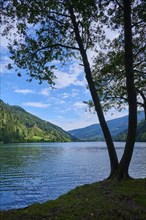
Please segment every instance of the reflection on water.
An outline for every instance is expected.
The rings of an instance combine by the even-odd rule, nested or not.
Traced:
[[[0,177],[0,209],[8,209],[24,207],[35,202],[43,202],[49,199],[55,199],[60,195],[65,193],[76,186],[101,180],[107,177],[109,173],[109,160],[106,146],[104,142],[82,142],[80,143],[43,143],[21,144],[14,144],[0,145],[1,154],[0,159],[1,174]],[[146,163],[145,159],[146,153],[146,143],[136,143],[135,149],[130,168],[130,174],[134,177],[138,178],[142,177],[146,177]],[[120,159],[123,151],[124,143],[116,143],[117,152]]]

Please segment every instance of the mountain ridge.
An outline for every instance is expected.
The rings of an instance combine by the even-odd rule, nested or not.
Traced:
[[[83,128],[76,129],[70,130],[67,132],[79,139],[83,141],[97,141],[104,140],[104,138],[102,130],[100,124],[96,123],[97,124],[94,124],[87,126]],[[128,124],[128,117],[127,115],[119,118],[118,118],[107,121],[108,126],[110,130],[112,136],[116,139],[116,136],[123,132],[126,132]],[[144,112],[142,111],[138,113],[138,122],[139,122],[144,119]]]

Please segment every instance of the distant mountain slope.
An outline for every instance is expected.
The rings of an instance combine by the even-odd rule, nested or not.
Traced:
[[[59,142],[72,141],[76,139],[73,137],[61,128],[49,122],[43,120],[29,113],[22,108],[18,106],[11,106],[7,104],[5,104],[1,99],[0,101],[0,121],[1,119],[0,128],[0,142],[36,142],[40,141],[53,142]]]
[[[83,128],[71,130],[67,132],[81,140],[90,140],[88,141],[97,140],[104,140],[103,133],[100,124],[94,124]],[[128,116],[124,116],[124,117],[119,118],[107,121],[107,123],[111,132],[112,136],[115,136],[126,130],[128,125]],[[143,118],[144,120],[144,112],[139,112],[138,117],[138,122],[140,122]]]
[[[136,139],[137,141],[146,142],[146,127],[145,120],[143,120],[139,122],[137,128],[137,135]],[[113,137],[114,140],[117,141],[126,141],[127,134],[127,130],[124,131]]]

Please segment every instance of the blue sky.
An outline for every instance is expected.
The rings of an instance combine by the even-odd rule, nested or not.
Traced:
[[[51,89],[49,85],[45,81],[41,84],[34,79],[31,83],[27,82],[28,76],[27,77],[23,71],[22,73],[22,77],[18,77],[14,70],[8,70],[5,66],[10,62],[9,53],[7,47],[8,41],[3,37],[1,37],[1,43],[0,41],[1,51],[0,59],[1,89],[1,99],[5,102],[11,105],[16,105],[20,106],[29,112],[41,118],[57,125],[61,127],[65,130],[70,130],[87,126],[98,122],[97,115],[89,112],[87,105],[82,102],[91,99],[89,91],[86,88],[87,84],[84,75],[83,67],[79,65],[78,60],[71,60],[73,61],[62,68],[59,63],[57,63],[58,69],[54,71],[57,78],[55,81],[56,85],[55,84],[56,89]],[[119,112],[113,109],[106,113],[106,119],[109,120],[115,118],[121,117],[127,114],[126,110]],[[93,53],[90,51],[88,54],[91,60]]]

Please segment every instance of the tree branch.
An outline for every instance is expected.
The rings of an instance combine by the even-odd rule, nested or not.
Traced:
[[[146,74],[145,72],[135,69],[133,70],[138,73]]]
[[[138,102],[136,103],[142,107],[144,107],[144,104],[140,102]]]
[[[66,14],[64,14],[54,11],[50,11],[50,13],[58,15],[63,17],[70,18],[70,16]]]
[[[124,10],[123,6],[120,4],[118,0],[115,0],[119,7],[123,10]]]
[[[65,26],[65,23],[62,22],[54,18],[53,16],[47,15],[48,18],[56,22],[57,23],[61,24],[61,25]]]
[[[127,102],[127,98],[126,98],[122,96],[108,96],[105,98],[109,99],[113,99],[113,100],[117,99],[121,99]]]
[[[138,89],[137,88],[137,92],[140,94],[144,101],[146,101],[146,98],[143,92]]]
[[[145,61],[140,61],[140,62],[135,64],[133,67],[134,68],[138,66]]]
[[[134,58],[135,58],[143,51],[139,50],[135,55],[134,53]]]
[[[34,55],[38,53],[39,51],[51,48],[56,47],[62,47],[67,49],[78,50],[80,49],[76,47],[73,47],[61,44],[57,43],[55,44],[54,44],[42,47],[38,49],[33,53],[32,54]]]
[[[143,20],[138,21],[140,22],[134,23],[133,22],[132,28],[140,24],[146,22]]]

